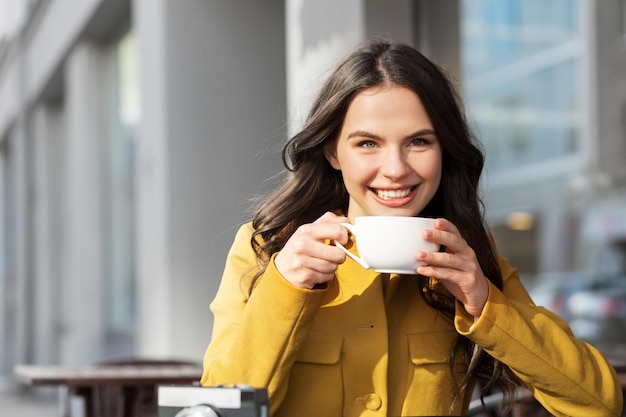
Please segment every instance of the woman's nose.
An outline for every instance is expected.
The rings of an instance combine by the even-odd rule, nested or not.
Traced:
[[[381,174],[392,179],[397,179],[406,175],[410,170],[406,156],[401,150],[387,150],[382,156],[380,167]]]

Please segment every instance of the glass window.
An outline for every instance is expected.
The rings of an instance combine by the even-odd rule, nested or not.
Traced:
[[[579,27],[574,0],[464,0],[462,9],[463,51],[464,71],[466,75],[471,76],[521,61],[538,53],[544,52],[578,37]]]
[[[475,125],[476,133],[483,143],[488,154],[487,162],[490,172],[509,170],[571,155],[579,151],[580,119],[580,35],[577,0],[464,0],[462,11],[462,50],[465,93],[469,116]]]

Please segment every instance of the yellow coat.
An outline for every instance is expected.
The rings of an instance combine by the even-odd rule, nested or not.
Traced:
[[[508,365],[546,408],[557,416],[620,416],[622,408],[622,391],[613,369],[596,349],[574,338],[566,323],[557,316],[541,307],[536,307],[521,284],[517,272],[504,260],[500,260],[505,284],[502,292],[492,285],[482,316],[475,321],[458,303],[454,323],[424,303],[413,276],[392,275],[384,292],[379,273],[364,270],[349,258],[338,268],[335,279],[326,290],[298,289],[285,280],[271,263],[248,299],[243,277],[254,273],[257,262],[250,245],[252,226],[246,223],[238,232],[228,257],[220,288],[211,306],[215,318],[212,339],[205,355],[202,385],[246,383],[256,387],[267,387],[270,395],[271,415],[277,417],[314,417],[449,415],[455,384],[449,368],[449,350],[458,332],[465,335],[497,359]],[[452,416],[466,413],[471,394],[469,391],[453,410]],[[459,376],[465,371],[466,363],[457,365]]]

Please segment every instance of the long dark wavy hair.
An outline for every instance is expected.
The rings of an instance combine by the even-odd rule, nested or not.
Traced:
[[[332,168],[324,154],[325,145],[337,139],[348,107],[355,96],[365,89],[378,86],[392,85],[404,87],[415,92],[420,99],[432,123],[442,150],[442,174],[440,186],[432,199],[419,215],[429,217],[443,217],[454,223],[476,254],[484,274],[497,287],[502,289],[502,276],[495,251],[489,238],[484,218],[484,210],[479,194],[479,181],[484,162],[483,153],[470,132],[458,96],[450,81],[443,71],[411,46],[382,39],[373,39],[359,46],[338,66],[323,85],[301,130],[285,143],[282,155],[284,164],[289,173],[281,186],[263,201],[253,219],[254,230],[251,243],[262,266],[248,287],[250,292],[265,269],[271,256],[282,249],[289,238],[299,226],[312,222],[328,211],[347,213],[349,197],[340,172]],[[499,386],[505,395],[505,408],[511,407],[517,382],[509,368],[491,357],[465,337],[459,336],[451,352],[451,367],[458,361],[460,355],[469,362],[468,370],[460,382],[453,404],[475,378],[486,380],[485,387]],[[422,292],[428,304],[452,316],[455,302],[422,278]]]

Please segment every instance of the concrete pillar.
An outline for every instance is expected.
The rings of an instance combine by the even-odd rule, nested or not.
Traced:
[[[213,319],[208,307],[219,285],[226,255],[238,226],[249,217],[250,200],[267,179],[282,168],[278,151],[283,140],[286,111],[284,1],[205,1],[133,0],[133,24],[138,46],[142,101],[142,115],[137,146],[137,194],[138,353],[147,356],[172,356],[200,361],[210,338]]]
[[[416,37],[415,4],[415,0],[389,0],[385,1],[373,0],[365,0],[365,31],[367,37],[378,36],[389,36],[396,40],[414,45]]]
[[[4,357],[6,361],[5,366],[30,361],[32,350],[32,312],[30,298],[32,287],[28,261],[28,252],[30,240],[29,235],[32,231],[29,221],[28,196],[27,190],[28,176],[26,142],[26,122],[20,117],[14,128],[9,131],[3,146],[3,165],[4,195],[6,199],[3,204],[3,208],[6,221],[4,225],[4,248],[3,283],[4,335],[6,339]]]
[[[0,254],[0,336],[3,340],[0,343],[0,375],[8,374],[10,372],[9,351],[10,353],[8,318],[9,311],[7,301],[9,298],[7,291],[9,283],[7,257],[6,255],[8,247],[6,222],[0,222]],[[0,146],[0,195],[7,196],[8,190],[7,182],[8,154],[5,143]],[[7,219],[7,210],[6,197],[0,200],[0,218]],[[0,139],[6,140],[1,135]]]
[[[310,105],[324,80],[334,65],[358,43],[365,38],[365,6],[363,0],[347,0],[339,2],[331,0],[286,0],[287,64],[287,75],[290,133],[295,133],[301,125],[309,111]]]
[[[34,303],[30,306],[34,314],[34,364],[59,364],[59,324],[61,307],[59,302],[65,292],[62,286],[61,261],[63,257],[63,246],[61,238],[63,234],[63,208],[62,204],[63,188],[62,168],[63,144],[63,114],[60,107],[43,102],[34,109],[32,120],[33,128],[33,195],[38,196],[32,201],[33,209],[34,250],[32,254],[34,293]]]
[[[34,293],[30,255],[32,251],[33,235],[30,186],[31,186],[32,160],[29,153],[32,142],[29,127],[31,115],[27,108],[23,108],[21,113],[16,117],[14,125],[8,136],[8,182],[9,192],[7,201],[8,217],[8,226],[7,242],[10,246],[6,253],[8,262],[7,277],[10,284],[8,289],[10,306],[9,310],[8,325],[14,328],[9,333],[9,341],[13,335],[12,355],[8,363],[22,363],[30,361],[33,355],[33,320],[32,297]],[[24,75],[21,71],[18,77],[21,104],[25,107],[23,94]],[[23,70],[22,60],[19,67]]]
[[[319,88],[333,67],[359,43],[367,38],[379,36],[405,42],[410,44],[414,44],[414,19],[413,2],[408,0],[394,0],[382,2],[377,0],[344,0],[340,2],[332,0],[286,0],[287,22],[287,74],[290,132],[294,133],[302,123]]]
[[[416,0],[414,4],[415,12],[415,45],[425,55],[443,68],[452,78],[460,83],[462,79],[461,46],[461,5],[459,0],[440,0],[436,1],[424,0]]]
[[[589,95],[591,100],[591,105],[597,104],[592,110],[595,117],[597,141],[598,165],[594,166],[597,170],[598,174],[607,176],[607,180],[612,182],[611,187],[617,188],[626,186],[626,170],[623,165],[626,158],[626,8],[625,1],[619,2],[590,2],[586,4],[589,17],[592,21],[588,23],[590,26],[589,65],[594,67],[589,71],[595,74],[595,84],[590,85]]]
[[[65,234],[64,238],[63,281],[64,292],[61,297],[63,319],[61,351],[62,363],[70,365],[90,363],[102,358],[103,312],[103,272],[101,216],[101,185],[103,131],[102,118],[103,110],[99,88],[102,84],[103,57],[99,49],[88,43],[79,43],[72,51],[66,62],[65,107],[67,124],[65,174],[66,193],[63,221]]]

